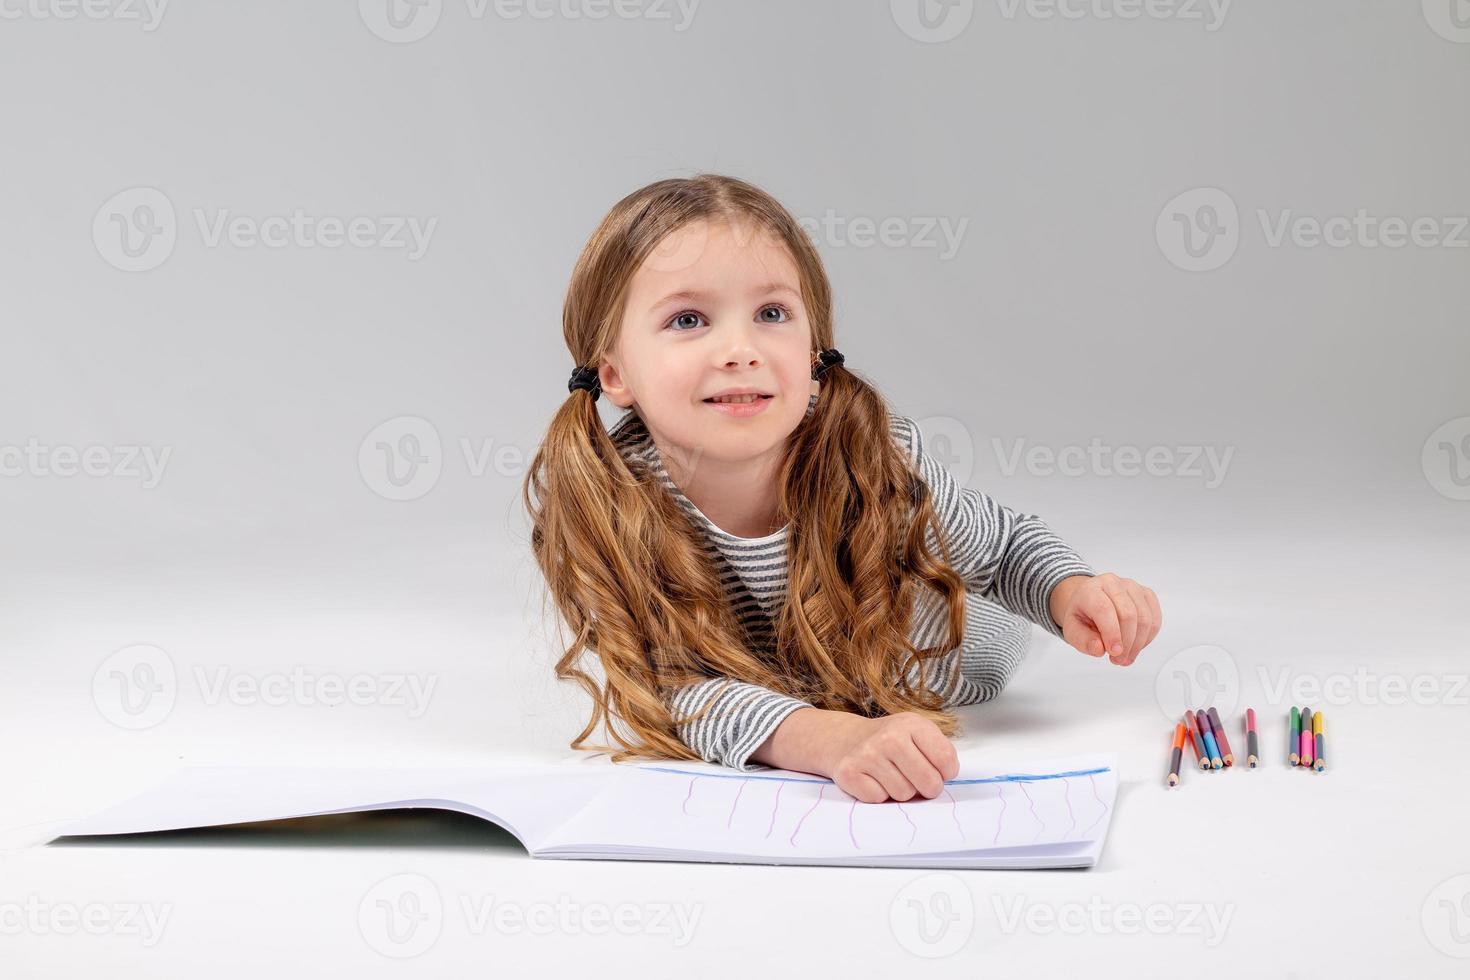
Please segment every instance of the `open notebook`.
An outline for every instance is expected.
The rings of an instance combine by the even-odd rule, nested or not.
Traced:
[[[1116,766],[1111,756],[1087,756],[999,768],[965,764],[962,754],[960,772],[937,798],[866,805],[842,791],[832,781],[805,773],[770,768],[748,773],[702,762],[510,764],[469,769],[394,769],[228,766],[186,766],[133,797],[86,818],[60,825],[52,837],[126,834],[372,810],[428,807],[462,812],[505,827],[535,858],[649,860],[924,868],[1022,868],[1089,867],[1098,861],[1118,789]]]

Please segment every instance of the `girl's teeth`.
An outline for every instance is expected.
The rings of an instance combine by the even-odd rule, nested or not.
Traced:
[[[735,396],[729,396],[715,397],[714,401],[720,403],[746,403],[758,400],[763,396],[752,394],[751,395]]]

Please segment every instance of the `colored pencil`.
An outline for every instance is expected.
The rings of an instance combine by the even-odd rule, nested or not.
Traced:
[[[1310,708],[1303,708],[1301,719],[1302,737],[1301,741],[1300,762],[1303,767],[1311,768],[1313,759],[1313,740],[1312,721],[1313,713]]]
[[[1248,757],[1247,762],[1249,770],[1257,767],[1259,759],[1258,741],[1254,709],[1248,708],[1246,714],[1247,744]]]
[[[1191,737],[1191,744],[1194,748],[1199,767],[1202,771],[1210,768],[1210,760],[1208,750],[1203,739],[1195,712],[1188,710],[1185,715],[1185,722]]]
[[[1186,726],[1181,722],[1176,724],[1173,738],[1170,762],[1170,769],[1167,779],[1168,786],[1172,788],[1178,785],[1180,781],[1180,772],[1182,757],[1182,751],[1186,733]]]
[[[1211,768],[1217,770],[1223,768],[1223,761],[1220,754],[1220,750],[1209,720],[1208,713],[1199,710],[1196,714],[1196,720],[1200,727],[1209,755]]]
[[[1323,714],[1319,711],[1313,715],[1313,726],[1315,758],[1314,763],[1315,770],[1319,772],[1325,770],[1325,732]]]
[[[1300,759],[1300,741],[1301,733],[1300,716],[1298,707],[1293,706],[1290,713],[1289,730],[1289,762],[1291,766],[1298,766]]]
[[[1233,766],[1234,757],[1232,752],[1218,710],[1212,705],[1207,711],[1211,724],[1212,730],[1222,754],[1224,766],[1229,767]]]

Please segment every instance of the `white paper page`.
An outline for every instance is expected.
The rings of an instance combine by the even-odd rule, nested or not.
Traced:
[[[594,767],[542,764],[517,764],[500,767],[396,769],[312,767],[186,766],[132,797],[81,820],[56,828],[55,835],[116,834],[214,826],[391,807],[435,806],[493,820],[517,836],[528,850],[533,850],[553,827],[594,797],[606,776]]]
[[[1103,840],[1117,789],[1116,763],[1111,756],[1087,756],[1008,766],[964,765],[938,798],[867,805],[844,793],[831,781],[808,774],[776,769],[745,773],[701,763],[644,763],[622,766],[626,774],[543,842],[542,851],[686,853],[783,859],[869,858],[887,855],[955,855]]]

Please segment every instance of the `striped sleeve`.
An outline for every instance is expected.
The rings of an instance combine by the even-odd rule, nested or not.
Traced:
[[[678,737],[705,761],[744,771],[760,768],[759,764],[749,763],[748,758],[792,712],[811,705],[807,702],[761,686],[724,677],[716,677],[677,688],[668,702],[675,719]],[[683,721],[708,703],[709,709],[702,717],[688,722]]]
[[[953,566],[969,588],[1036,623],[1060,639],[1063,631],[1050,615],[1049,598],[1057,583],[1070,575],[1095,575],[1095,570],[1038,517],[1009,509],[979,490],[962,487],[945,466],[924,449],[922,433],[913,418],[894,415],[894,430],[929,488]]]

